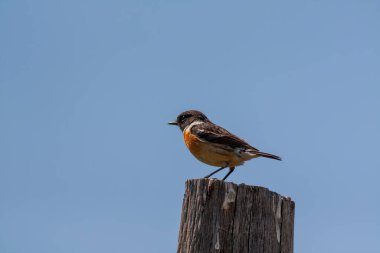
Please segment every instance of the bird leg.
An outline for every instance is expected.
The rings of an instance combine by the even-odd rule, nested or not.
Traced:
[[[203,178],[208,178],[218,172],[226,168],[227,166],[223,167],[222,167],[218,169],[206,176]]]
[[[226,175],[222,180],[223,182],[235,169],[235,167],[230,167],[230,169],[228,173]]]

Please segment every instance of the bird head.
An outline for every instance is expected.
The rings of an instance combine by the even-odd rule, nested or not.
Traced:
[[[190,110],[183,112],[177,116],[176,120],[168,123],[168,124],[173,125],[177,125],[182,131],[188,126],[194,122],[204,122],[209,121],[208,119],[202,112],[194,110]]]

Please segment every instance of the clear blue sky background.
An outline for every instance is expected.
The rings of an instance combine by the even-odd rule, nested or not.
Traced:
[[[309,1],[136,1],[53,1],[47,0],[21,1],[1,0],[0,7],[0,253],[175,252],[185,180],[204,176],[214,169],[195,160],[186,149],[179,129],[165,124],[183,110],[196,109],[203,111],[210,119],[249,141],[254,147],[283,156],[282,162],[265,159],[256,159],[239,168],[229,179],[234,182],[263,186],[294,199],[296,203],[295,252],[356,252],[380,253],[380,183],[379,142],[380,138],[380,2],[375,0]]]

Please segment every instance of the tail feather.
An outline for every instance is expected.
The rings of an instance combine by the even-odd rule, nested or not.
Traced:
[[[259,151],[255,151],[254,154],[260,156],[273,159],[278,160],[282,161],[280,160],[282,160],[281,157],[271,154]]]

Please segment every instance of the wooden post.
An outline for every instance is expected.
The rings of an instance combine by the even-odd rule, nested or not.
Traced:
[[[212,252],[237,253],[293,253],[293,245],[294,215],[295,203],[289,198],[284,197],[263,187],[249,186],[243,184],[237,185],[233,183],[210,179],[195,179],[186,181],[186,189],[183,203],[177,253],[208,253]]]

